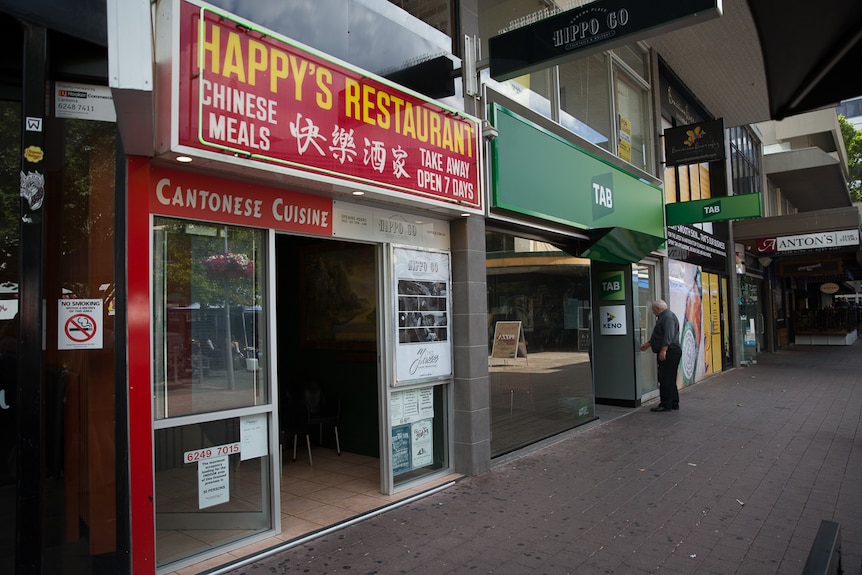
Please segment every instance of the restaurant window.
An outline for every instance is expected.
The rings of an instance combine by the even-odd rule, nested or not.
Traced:
[[[265,232],[260,230],[155,217],[153,230],[154,452],[155,476],[156,558],[159,566],[181,567],[226,544],[275,528],[273,512],[271,437],[273,411],[269,399],[265,273]]]
[[[267,402],[266,342],[265,321],[262,313],[264,300],[263,269],[263,231],[229,226],[156,218],[154,260],[155,357],[154,412],[157,419],[257,405]]]

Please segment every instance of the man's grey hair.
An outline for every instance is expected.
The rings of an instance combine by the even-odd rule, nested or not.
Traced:
[[[668,309],[668,304],[662,299],[657,299],[652,305],[652,309],[658,311],[663,311],[667,309]]]

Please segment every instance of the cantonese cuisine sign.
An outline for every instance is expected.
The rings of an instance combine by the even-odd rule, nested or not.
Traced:
[[[185,2],[181,4],[178,130],[178,145],[259,161],[262,168],[278,171],[300,171],[389,192],[407,193],[467,208],[481,209],[479,144],[480,131],[477,119],[444,107],[320,54],[218,9]]]

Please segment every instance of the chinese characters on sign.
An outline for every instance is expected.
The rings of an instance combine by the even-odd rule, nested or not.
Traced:
[[[332,61],[226,13],[184,2],[181,7],[178,142],[182,146],[223,152],[261,162],[261,167],[297,170],[425,197],[471,208],[481,208],[479,148],[480,131],[476,120]]]

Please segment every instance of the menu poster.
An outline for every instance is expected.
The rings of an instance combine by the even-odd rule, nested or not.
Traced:
[[[398,475],[433,463],[433,444],[434,386],[430,387],[393,392],[390,397],[390,416],[392,440],[392,462],[394,475]]]
[[[426,388],[406,390],[392,393],[390,399],[390,422],[393,427],[400,425],[413,423],[425,419],[433,419],[434,411],[433,387]]]
[[[241,460],[246,460],[261,457],[267,455],[268,451],[267,438],[267,417],[263,414],[240,417],[240,428]]]
[[[450,274],[448,253],[401,248],[396,248],[393,253],[394,275],[394,291],[397,295],[397,307],[395,315],[395,330],[398,335],[396,346],[396,372],[395,385],[402,385],[409,382],[447,377],[452,375],[452,356],[450,330]]]
[[[410,461],[410,446],[411,430],[409,425],[403,425],[392,428],[392,459],[393,475],[398,475],[409,471],[412,469]]]
[[[433,464],[433,445],[432,420],[424,420],[411,424],[411,454],[412,466],[414,469]]]

